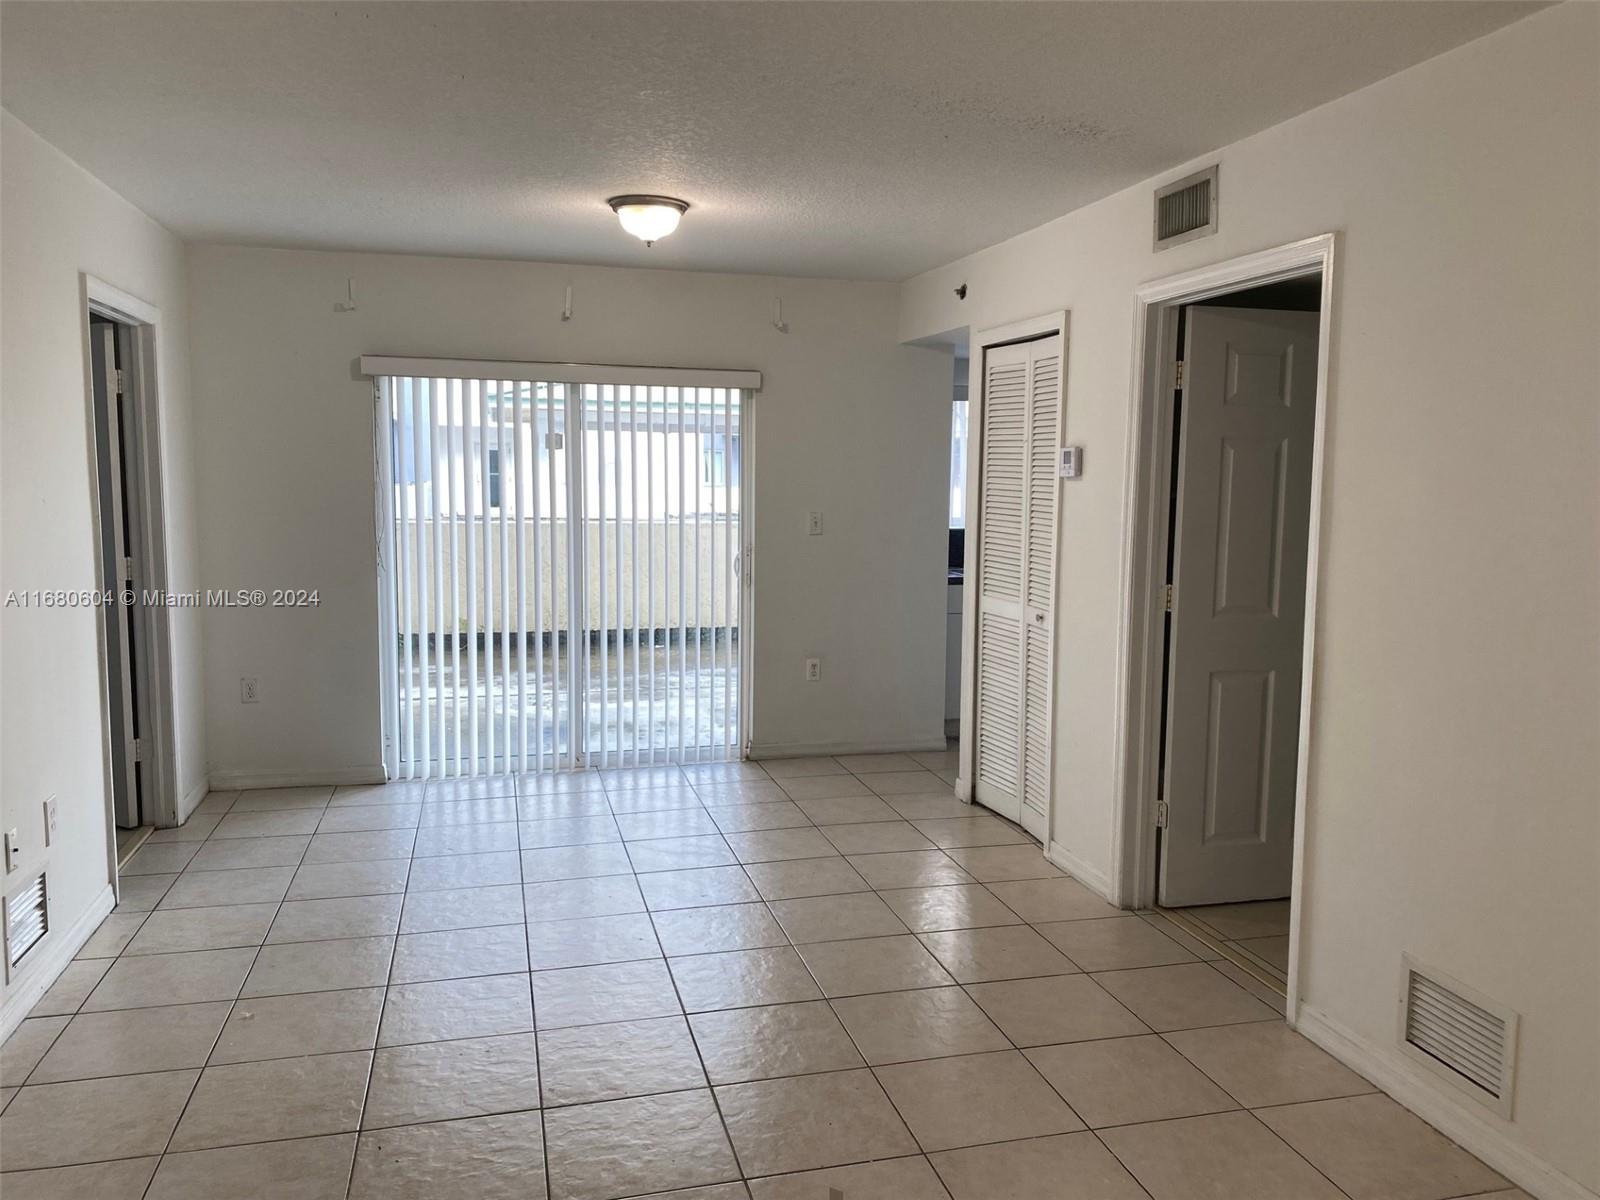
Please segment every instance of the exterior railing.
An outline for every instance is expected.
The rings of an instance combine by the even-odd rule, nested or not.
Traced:
[[[605,520],[605,555],[600,556],[601,518],[587,520],[584,531],[588,582],[588,623],[595,628],[719,628],[738,623],[739,581],[728,577],[737,524],[708,515],[650,521]],[[405,538],[414,562],[419,534],[427,560],[433,561],[437,544],[441,577],[454,582],[458,630],[468,632],[468,587],[464,538],[476,538],[477,629],[502,631],[517,624],[515,575],[503,579],[502,562],[515,573],[519,532],[522,548],[522,591],[528,631],[566,626],[568,610],[567,554],[568,522],[564,519],[505,519],[507,542],[502,560],[499,518],[396,519],[395,539]],[[436,596],[427,594],[428,620],[423,623],[413,589],[410,621],[403,603],[396,617],[401,634],[442,626],[433,612]],[[559,575],[552,576],[552,549],[558,548]],[[452,599],[447,591],[443,598],[447,620]],[[414,568],[411,578],[425,577]]]

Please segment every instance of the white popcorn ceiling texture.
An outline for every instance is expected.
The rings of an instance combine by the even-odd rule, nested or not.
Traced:
[[[903,279],[995,242],[1484,34],[1535,7],[1508,3],[918,3],[64,3],[10,0],[0,8],[4,107],[180,236],[196,240],[865,279]],[[604,199],[631,191],[680,195],[694,206],[679,231],[650,250],[621,232]]]

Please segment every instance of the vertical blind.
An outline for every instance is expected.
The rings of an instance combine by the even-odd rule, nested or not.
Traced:
[[[409,779],[738,757],[741,752],[743,388],[382,374],[378,380],[379,417],[389,431],[383,528],[393,663],[388,678],[398,772]]]

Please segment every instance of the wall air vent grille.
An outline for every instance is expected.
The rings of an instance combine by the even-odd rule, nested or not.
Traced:
[[[48,899],[46,877],[43,872],[4,900],[6,957],[8,972],[15,969],[31,949],[39,943],[49,929]]]
[[[1406,1051],[1480,1102],[1507,1117],[1510,1112],[1518,1015],[1430,969],[1424,968],[1407,957],[1403,979],[1401,1037]]]
[[[1154,195],[1154,249],[1158,251],[1215,233],[1218,227],[1218,166],[1214,166],[1158,188]]]

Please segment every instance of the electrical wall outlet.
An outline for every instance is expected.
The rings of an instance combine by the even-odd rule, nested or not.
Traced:
[[[806,681],[818,681],[820,678],[820,658],[807,658],[805,661],[805,677]]]
[[[4,834],[4,865],[7,872],[14,871],[20,865],[21,849],[19,834],[17,829],[11,829]]]
[[[44,815],[45,843],[47,847],[54,844],[58,833],[58,808],[56,796],[50,795],[44,802]]]
[[[253,677],[241,678],[241,703],[249,704],[258,703],[258,680]]]
[[[812,511],[808,513],[808,527],[807,531],[809,536],[820,536],[823,532],[823,514],[819,511]]]

